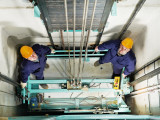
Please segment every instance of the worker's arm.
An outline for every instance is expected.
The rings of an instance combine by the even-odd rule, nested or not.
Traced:
[[[98,46],[96,46],[95,51],[98,52],[100,50],[110,49],[115,47],[116,43],[117,42],[121,42],[117,40],[111,40],[106,42],[105,42],[102,44]]]
[[[28,71],[28,67],[23,67],[25,66],[21,65],[21,69],[20,73],[21,79],[21,83],[20,83],[22,88],[24,88],[27,84],[28,78],[30,74],[29,69]]]
[[[39,51],[39,49],[42,53],[46,54],[46,55],[51,53],[51,49],[47,46],[36,44],[35,45],[34,44],[32,48],[37,51]]]
[[[125,66],[125,69],[123,75],[124,73],[123,77],[125,77],[131,74],[135,69],[136,59],[132,60],[129,61],[127,66]]]

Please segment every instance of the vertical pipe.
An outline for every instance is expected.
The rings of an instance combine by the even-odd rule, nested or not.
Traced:
[[[81,39],[80,46],[80,51],[79,64],[79,69],[77,79],[77,83],[79,83],[79,76],[81,72],[80,68],[81,70],[81,66],[82,54],[82,53],[84,41],[84,34],[86,26],[86,22],[87,18],[88,8],[89,0],[85,0],[84,3],[85,1],[84,6],[83,16],[82,29]]]
[[[63,33],[61,29],[60,32],[61,38],[63,50],[65,50],[64,40],[63,35]]]
[[[69,59],[69,71],[71,75],[71,67],[70,54],[70,45],[69,41],[68,28],[68,15],[67,6],[67,2],[68,1],[64,0],[65,10],[66,24],[67,38],[68,47]],[[72,77],[71,78],[72,80]]]
[[[82,69],[82,74],[83,72],[84,66],[87,55],[88,48],[88,44],[90,35],[90,31],[91,31],[93,23],[95,11],[96,8],[97,0],[95,0],[93,8],[91,21],[90,25],[90,29],[89,29],[86,43],[85,56]]]
[[[73,62],[73,78],[75,84],[75,31],[76,17],[76,0],[73,0],[73,53],[74,57]]]

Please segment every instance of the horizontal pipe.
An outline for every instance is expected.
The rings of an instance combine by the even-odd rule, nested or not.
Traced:
[[[69,56],[68,54],[56,54],[58,55],[54,54],[49,54],[51,55],[47,55],[47,57],[64,57],[62,56],[66,57],[64,56]],[[87,54],[87,56],[104,56],[106,54]],[[79,57],[80,55],[81,54],[76,54],[74,55]],[[82,56],[85,56],[85,54],[82,54]],[[72,55],[73,57],[73,54],[70,54],[71,57]]]
[[[39,119],[39,120],[46,119],[50,119],[63,120],[61,119],[66,120],[76,120],[78,118],[82,119],[80,120],[84,120],[88,119],[86,120],[101,119],[117,119],[121,120],[126,119],[133,119],[133,118],[138,120],[143,119],[149,120],[154,119],[158,119],[156,120],[160,119],[160,116],[143,115],[131,115],[127,114],[129,115],[123,114],[124,115],[118,114],[106,114],[108,115],[104,114],[82,114],[84,115],[80,114],[75,114],[77,115],[60,115],[52,116],[54,115],[44,116],[23,116],[7,117],[5,117],[9,119],[7,120],[21,120],[28,119],[32,120]]]
[[[67,80],[29,80],[28,83],[33,84],[54,84],[67,83]],[[114,79],[82,79],[81,82],[84,83],[114,83]]]
[[[60,52],[58,53],[65,52],[74,52],[74,50],[55,50],[55,53]],[[88,50],[88,52],[94,52],[96,50]],[[75,52],[80,52],[80,50],[75,50]],[[99,52],[104,51],[109,51],[107,50],[102,50]],[[82,50],[82,52],[85,52],[85,50]]]
[[[30,93],[47,93],[60,92],[112,92],[112,91],[115,92],[113,91],[117,91],[111,88],[97,88],[99,89],[95,88],[90,88],[87,90],[74,90],[60,89],[34,89],[30,90]]]
[[[154,86],[148,87],[143,89],[132,92],[129,96],[132,96],[141,94],[153,91],[158,90],[160,89],[160,85],[156,85]]]

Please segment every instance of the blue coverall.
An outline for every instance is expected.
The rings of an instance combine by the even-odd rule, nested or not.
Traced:
[[[28,79],[28,77],[31,73],[35,75],[36,77],[36,79],[41,80],[45,79],[44,78],[44,77],[43,73],[47,58],[46,59],[46,55],[51,53],[51,49],[49,47],[37,44],[36,44],[32,46],[33,51],[37,54],[39,61],[40,62],[35,62],[28,60],[24,58],[23,59],[22,63],[21,64],[21,74],[20,72],[21,79],[23,83],[26,83]]]
[[[125,69],[124,74],[127,75],[131,74],[135,69],[136,61],[135,55],[131,49],[126,55],[118,56],[117,53],[120,46],[121,42],[120,40],[112,40],[110,41],[104,42],[104,43],[98,46],[99,51],[100,50],[103,50],[108,49],[108,51],[104,56],[100,57],[99,62],[101,64],[107,63],[110,62],[113,64],[113,73],[116,74],[121,74],[123,67],[125,67]]]

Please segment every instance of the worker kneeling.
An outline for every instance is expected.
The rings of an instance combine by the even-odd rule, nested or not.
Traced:
[[[100,66],[98,65],[110,62],[113,64],[113,74],[112,78],[113,77],[117,75],[119,76],[121,74],[123,66],[124,67],[125,67],[124,73],[122,73],[122,75],[124,78],[132,73],[135,69],[136,62],[136,58],[135,55],[131,49],[133,45],[133,40],[130,38],[125,38],[125,39],[121,41],[119,40],[113,40],[105,42],[102,44],[98,46],[96,46],[95,51],[98,52],[99,50],[103,50],[108,49],[108,52],[97,61],[96,61],[94,65],[96,66]]]
[[[46,63],[46,59],[47,61],[46,55],[51,53],[52,50],[49,47],[37,44],[36,44],[31,47],[27,46],[23,46],[21,47],[20,52],[23,58],[24,58],[21,64],[21,69],[20,73],[21,79],[22,80],[21,83],[22,88],[24,88],[27,84],[28,78],[30,74],[34,74],[36,77],[36,79],[40,80],[44,80],[44,76],[43,73]],[[45,89],[48,89],[48,85],[46,84],[40,84],[41,87]]]

